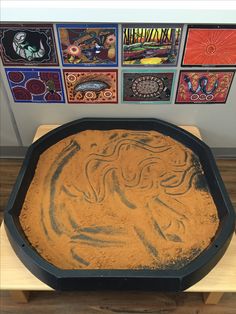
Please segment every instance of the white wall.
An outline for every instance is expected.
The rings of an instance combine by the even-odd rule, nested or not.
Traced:
[[[17,122],[24,147],[29,145],[39,124],[59,124],[83,117],[154,117],[166,120],[181,125],[195,125],[199,127],[206,143],[212,147],[236,147],[236,76],[233,82],[227,104],[181,105],[137,105],[123,104],[113,105],[109,104],[103,105],[49,104],[32,104],[14,103],[9,90],[5,75],[2,69],[2,76],[10,98],[10,104]],[[202,23],[236,23],[236,12],[235,7],[231,1],[203,1],[194,1],[194,7],[190,7],[190,1],[164,1],[158,8],[157,1],[151,5],[145,2],[145,9],[142,3],[130,1],[122,2],[114,1],[112,7],[109,1],[98,1],[100,5],[96,8],[94,4],[90,6],[93,1],[70,1],[70,7],[68,1],[58,1],[55,9],[55,1],[45,1],[45,7],[37,3],[41,1],[4,1],[2,3],[2,20],[6,22],[13,21],[32,21],[39,20],[44,21],[91,22],[98,21],[111,22],[135,22]],[[7,138],[8,129],[3,127],[3,137]],[[176,85],[180,67],[178,66]]]
[[[206,143],[212,147],[236,147],[236,79],[233,84],[234,94],[232,92],[226,105],[212,105],[144,105],[146,106],[138,105],[87,105],[42,105],[32,106],[32,104],[22,104],[19,106],[14,106],[14,113],[19,125],[20,132],[23,140],[23,145],[29,145],[36,129],[41,124],[59,124],[83,117],[156,117],[180,125],[195,125],[199,127]]]
[[[18,143],[15,131],[14,130],[12,120],[8,106],[9,104],[9,100],[5,89],[3,85],[2,81],[0,81],[0,130],[0,145],[3,146],[18,146]]]
[[[235,14],[236,6],[234,1],[196,0],[186,0],[182,1],[176,0],[169,1],[153,0],[152,1],[146,0],[107,0],[103,1],[99,0],[79,0],[44,0],[36,1],[28,0],[24,1],[14,0],[1,0],[1,15],[2,21],[20,21],[36,22],[34,21],[50,22],[54,21],[61,22],[116,22],[120,22],[124,23],[129,22],[169,23],[235,23]]]

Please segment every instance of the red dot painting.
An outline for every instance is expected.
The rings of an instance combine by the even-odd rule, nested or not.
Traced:
[[[61,96],[57,93],[52,93],[48,92],[47,94],[46,92],[45,99],[48,101],[53,101],[51,100],[55,101],[59,101],[61,100]]]
[[[38,95],[43,94],[45,92],[46,86],[43,82],[37,79],[31,79],[26,82],[26,87],[29,92],[33,94]]]
[[[31,94],[26,88],[19,86],[19,87],[17,86],[12,89],[12,92],[16,100],[21,100],[19,101],[27,100],[31,100],[32,98]]]
[[[9,74],[9,78],[12,82],[17,83],[21,82],[24,78],[24,77],[23,73],[19,72],[10,72]]]

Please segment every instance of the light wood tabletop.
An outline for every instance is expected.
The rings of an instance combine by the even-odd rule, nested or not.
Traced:
[[[0,245],[0,286],[1,290],[6,290],[13,291],[15,297],[19,300],[23,301],[27,299],[22,291],[48,291],[53,289],[38,279],[26,268],[13,251],[6,234],[4,223],[2,223],[0,231],[1,240]],[[217,304],[224,292],[236,292],[236,237],[235,233],[225,254],[215,267],[201,280],[185,291],[188,292],[206,292],[205,297],[205,302],[209,304]],[[58,127],[58,125],[41,125],[37,130],[33,140],[33,142],[54,128]],[[201,139],[201,135],[199,129],[193,126],[180,126],[183,128]]]

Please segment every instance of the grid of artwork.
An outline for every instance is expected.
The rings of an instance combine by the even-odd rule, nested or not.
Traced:
[[[219,68],[236,67],[236,25],[188,25],[184,32],[184,25],[166,24],[103,24],[99,23],[49,24],[18,24],[0,24],[0,49],[1,59],[5,70],[7,83],[14,102],[47,103],[91,104],[138,104],[142,105],[187,104],[226,104],[234,76],[235,69],[228,70]],[[183,68],[178,70],[178,65]]]

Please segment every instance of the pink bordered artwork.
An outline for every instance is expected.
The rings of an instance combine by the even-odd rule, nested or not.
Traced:
[[[183,104],[201,104],[222,103],[226,103],[227,99],[233,79],[234,75],[234,71],[217,70],[211,70],[207,71],[201,70],[194,71],[180,71],[179,81],[177,90],[176,99],[176,103]]]

